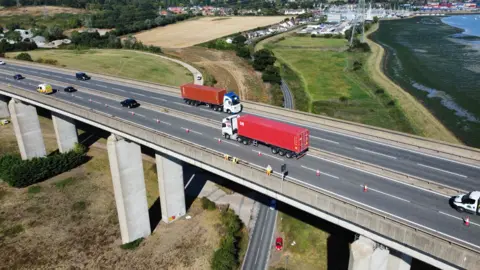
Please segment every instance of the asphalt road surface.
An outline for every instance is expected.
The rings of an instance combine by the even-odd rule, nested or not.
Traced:
[[[167,133],[217,151],[231,155],[263,168],[270,164],[277,173],[282,164],[287,164],[290,178],[316,187],[334,195],[343,198],[396,217],[404,221],[427,230],[436,231],[444,237],[452,239],[480,250],[480,218],[476,216],[471,216],[470,226],[464,226],[462,220],[465,215],[459,214],[448,205],[448,197],[440,194],[415,187],[399,182],[373,175],[326,160],[311,155],[307,155],[298,160],[286,159],[271,154],[268,148],[263,146],[245,146],[234,141],[217,141],[221,136],[221,130],[188,120],[141,107],[132,110],[121,107],[119,102],[106,98],[81,92],[81,87],[79,92],[71,94],[60,91],[51,95],[60,99],[69,101],[79,105],[101,111],[140,125]],[[29,91],[35,91],[35,87],[42,81],[27,78],[19,81],[12,80],[12,76],[0,75],[0,83],[9,83]],[[178,104],[186,111],[191,110],[203,111],[199,108],[192,108]],[[67,85],[52,83],[53,88],[62,89]],[[368,192],[363,192],[363,184],[370,186]],[[150,93],[149,101],[153,100],[154,95]],[[316,170],[320,170],[320,176],[315,175]],[[218,114],[208,111],[212,116]]]
[[[477,190],[480,185],[480,167],[462,163],[411,150],[401,148],[320,128],[306,127],[310,130],[311,146],[317,148],[352,158],[367,162],[440,183],[466,190]],[[124,83],[94,78],[88,81],[76,81],[74,74],[68,75],[54,71],[23,66],[8,63],[0,67],[0,71],[7,71],[11,74],[20,73],[27,77],[32,76],[42,77],[42,82],[56,81],[61,82],[62,86],[71,85],[76,85],[100,92],[105,92],[127,97],[135,98],[138,102],[147,102],[221,121],[227,114],[215,112],[205,107],[193,107],[185,104],[178,94],[152,92],[144,89],[146,87],[126,85]],[[268,115],[246,110],[243,112],[276,119],[274,115]]]

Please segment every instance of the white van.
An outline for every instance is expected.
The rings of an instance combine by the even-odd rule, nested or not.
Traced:
[[[457,196],[451,198],[450,201],[451,206],[460,212],[468,212],[474,214],[480,215],[480,191],[473,191],[466,194],[461,194]]]

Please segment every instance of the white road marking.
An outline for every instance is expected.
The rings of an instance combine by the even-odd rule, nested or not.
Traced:
[[[410,203],[412,203],[408,200],[404,199],[403,198],[392,195],[378,190],[373,188],[368,187],[368,190],[370,190],[387,196]],[[363,185],[359,185],[362,187],[363,187]]]
[[[200,109],[200,110],[212,113],[217,114],[219,114],[219,112],[207,109],[201,108]]]
[[[374,154],[382,156],[393,159],[397,159],[397,157],[392,156],[384,154],[369,150],[363,148],[355,147],[355,149],[366,152],[373,154]]]
[[[420,166],[436,170],[447,173],[454,175],[456,175],[460,177],[467,178],[468,178],[467,176],[456,173],[441,169],[418,163],[416,164],[419,166]]]
[[[71,95],[74,97],[80,99],[84,99],[82,97],[78,96]]]
[[[155,97],[150,97],[150,98],[159,100],[164,101],[168,101],[166,99]]]
[[[376,176],[385,179],[389,180],[393,182],[415,188],[421,190],[440,196],[447,198],[451,197],[431,190],[420,187],[413,185],[391,178],[381,175],[371,172],[358,168],[344,164],[334,161],[316,156],[308,155],[309,156],[318,159],[328,162],[332,163],[345,167],[355,170],[360,171],[364,173]]]
[[[311,136],[310,134],[310,138],[314,138],[315,139],[324,141],[336,144],[339,144],[339,142],[334,141],[318,137],[314,136]]]
[[[34,70],[31,70],[33,71],[29,71],[35,74],[36,74],[40,73]]]
[[[70,79],[71,78],[66,78],[66,80],[72,81],[76,82],[78,80]]]
[[[159,119],[156,119],[155,118],[153,119],[156,123],[157,121],[158,120],[158,124],[159,123],[165,124],[171,126],[171,123],[166,122]]]
[[[480,246],[478,246],[474,244],[447,234],[431,228],[420,224],[390,213],[386,211],[379,209],[358,201],[349,198],[345,196],[339,194],[305,182],[295,178],[289,176],[285,177],[301,183],[302,183],[302,185],[310,186],[311,188],[319,190],[349,201],[357,204],[367,208],[368,209],[372,209],[381,213],[386,214],[397,219],[407,222],[411,224],[437,233],[455,240],[469,245],[474,247],[480,250]]]
[[[190,183],[193,179],[195,176],[195,174],[193,174],[187,183],[184,188],[186,190]]]
[[[92,102],[96,103],[97,104],[103,104],[100,102],[92,100]]]
[[[145,96],[147,95],[136,93],[132,93],[132,94],[140,96]]]
[[[180,127],[186,131],[187,129],[189,133],[190,132],[195,133],[201,135],[202,135],[202,133],[189,129],[182,127]]]
[[[108,87],[100,84],[95,84],[95,85],[101,87],[106,88]]]
[[[135,113],[133,114],[141,117],[145,117],[146,116],[138,113]]]
[[[284,161],[284,159],[276,157],[276,156],[271,155],[263,153],[263,152],[252,149],[252,151],[258,153],[256,154],[261,153],[262,157],[263,155],[266,156],[282,161]]]
[[[53,77],[63,79],[63,77],[55,75],[50,75]]]
[[[127,91],[117,88],[113,87],[111,89],[118,91],[125,92]]]
[[[333,175],[320,171],[319,170],[321,176],[322,175],[326,175],[333,178],[339,179],[339,177]],[[310,170],[316,172],[318,171],[316,170],[302,165],[301,167],[305,169]]]
[[[463,218],[458,217],[441,211],[437,211],[441,214],[454,218],[458,220],[462,220],[463,222]],[[480,224],[474,223],[475,222],[471,222],[469,223],[480,227]]]
[[[177,102],[173,102],[173,103],[183,106],[188,107],[192,107],[192,106],[182,103]]]
[[[221,143],[225,143],[230,144],[237,147],[239,147],[241,146],[235,143],[231,142],[230,141],[221,139]],[[214,138],[217,142],[220,138],[218,138],[214,137]]]
[[[108,107],[116,110],[123,110],[120,108],[108,105]]]

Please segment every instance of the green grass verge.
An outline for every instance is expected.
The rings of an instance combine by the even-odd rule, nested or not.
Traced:
[[[28,52],[35,61],[40,58],[58,60],[58,67],[65,67],[75,69],[82,71],[116,76],[138,80],[147,81],[175,86],[190,82],[192,82],[193,78],[189,71],[179,64],[152,55],[139,52],[124,50],[113,50],[107,49],[103,50],[93,49],[88,50],[37,50]],[[7,53],[7,57],[14,57],[19,53]]]
[[[63,180],[59,181],[54,184],[58,189],[62,189],[69,185],[74,184],[72,183],[76,180],[74,179],[76,178],[70,177],[68,178],[67,178]]]
[[[41,191],[41,187],[39,186],[30,186],[28,189],[28,193],[31,194],[35,194],[40,192]]]
[[[368,53],[348,52],[339,50],[341,44],[346,44],[346,40],[304,37],[289,37],[277,43],[272,43],[268,45],[274,52],[279,61],[282,72],[282,76],[287,83],[294,96],[296,109],[375,126],[411,133],[416,133],[402,111],[385,91],[378,93],[379,88],[370,77],[365,67]],[[352,70],[355,62],[362,63],[357,70]],[[282,44],[290,44],[292,48],[280,46]],[[323,49],[313,49],[310,47],[323,47]],[[324,50],[329,46],[334,46],[329,50]]]

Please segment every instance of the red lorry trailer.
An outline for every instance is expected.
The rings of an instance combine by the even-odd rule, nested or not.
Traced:
[[[239,97],[233,92],[229,92],[225,89],[193,84],[185,84],[180,87],[182,97],[187,104],[196,106],[201,105],[205,105],[217,111],[223,111],[229,113],[239,113],[242,109]]]
[[[222,121],[222,132],[225,137],[234,139],[246,145],[252,143],[255,145],[259,143],[265,144],[271,148],[272,153],[281,155],[282,156],[286,155],[287,158],[297,157],[298,158],[304,155],[308,149],[309,145],[309,131],[308,129],[252,115],[241,115],[229,116]]]

